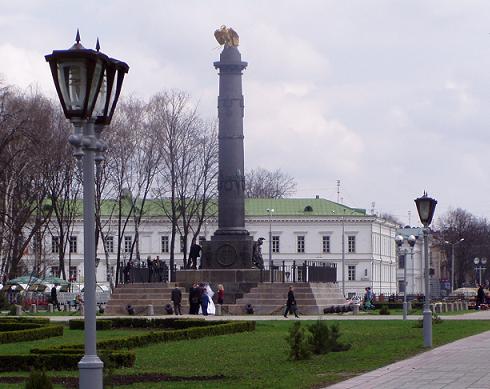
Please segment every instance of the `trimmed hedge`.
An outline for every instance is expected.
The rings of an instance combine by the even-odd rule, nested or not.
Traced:
[[[33,317],[19,317],[3,316],[5,317],[0,317],[0,322],[3,323],[10,323],[14,322],[23,323],[28,323],[45,324],[49,324],[50,322],[49,318]]]
[[[37,328],[39,328],[43,326],[43,324],[34,323],[30,323],[26,322],[27,323],[15,322],[0,322],[0,332],[8,331],[23,330]]]
[[[128,318],[124,317],[122,318],[116,318],[110,319],[112,322],[112,328],[145,328],[174,329],[181,329],[195,327],[200,327],[213,326],[219,324],[225,324],[229,321],[207,321],[203,319],[189,319],[173,318],[157,319],[135,318]]]
[[[219,322],[220,324],[174,330],[151,332],[147,334],[105,340],[97,342],[97,348],[101,350],[114,350],[126,348],[128,349],[146,346],[150,344],[173,341],[195,339],[210,336],[214,336],[255,330],[255,321],[237,321],[235,322]],[[83,344],[69,344],[50,347],[50,349],[60,350],[71,349],[83,349]],[[33,348],[30,353],[40,353],[46,349]]]
[[[11,355],[0,355],[0,371],[28,371],[33,368],[37,369],[56,370],[69,370],[78,368],[78,363],[83,356],[83,351],[77,350],[77,353],[69,352],[70,353],[61,352],[49,354],[29,354],[21,355],[17,354]],[[135,353],[127,351],[121,351],[115,352],[105,351],[100,353],[100,357],[106,364],[109,363],[119,367],[133,367],[135,360]]]
[[[108,319],[103,319],[101,320],[96,320],[96,330],[108,330],[112,328],[112,320]],[[69,320],[69,328],[72,330],[84,330],[84,324],[85,324],[83,319],[72,319],[74,320]]]
[[[25,341],[29,341],[43,339],[51,337],[59,336],[63,336],[63,326],[59,325],[48,325],[37,328],[26,329],[20,330],[16,330],[5,332],[0,333],[0,344],[18,342]]]

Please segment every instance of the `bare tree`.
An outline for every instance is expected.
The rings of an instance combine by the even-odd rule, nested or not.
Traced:
[[[279,169],[272,171],[259,167],[248,172],[245,176],[245,196],[248,198],[279,198],[290,197],[295,193],[297,185],[294,178],[283,172]]]

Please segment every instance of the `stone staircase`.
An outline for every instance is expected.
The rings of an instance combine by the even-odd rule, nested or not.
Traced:
[[[284,313],[288,290],[290,284],[284,283],[261,283],[256,287],[252,288],[249,293],[236,300],[236,304],[227,306],[227,311],[231,314],[242,314],[246,313],[246,306],[251,303],[255,314],[269,315],[282,314]],[[299,314],[312,315],[323,314],[323,309],[328,306],[345,304],[346,300],[343,297],[337,285],[333,283],[293,283],[295,296]]]
[[[106,306],[105,313],[109,315],[127,314],[126,307],[130,304],[134,309],[136,315],[148,315],[148,305],[153,305],[154,315],[160,315],[167,314],[164,307],[168,304],[172,304],[171,299],[171,292],[175,286],[174,282],[170,284],[164,283],[134,283],[120,285],[116,288]],[[188,294],[184,287],[180,287],[182,294],[182,313],[188,313],[189,309],[188,298]]]

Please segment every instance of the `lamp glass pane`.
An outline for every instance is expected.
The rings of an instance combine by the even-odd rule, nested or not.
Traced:
[[[97,96],[97,88],[101,77],[103,77],[102,71],[103,71],[102,61],[97,59],[96,64],[94,70],[93,76],[91,81],[90,92],[88,103],[88,110],[90,110],[92,106],[93,108],[94,101]]]
[[[430,209],[430,202],[428,201],[420,201],[418,205],[418,209],[419,215],[420,218],[423,223],[427,221],[429,217]]]
[[[68,110],[82,110],[86,94],[86,86],[87,84],[86,79],[87,77],[86,68],[82,62],[76,61],[66,62],[58,64],[58,76],[60,83],[60,87],[65,105]]]
[[[101,86],[96,102],[92,116],[94,117],[103,116],[104,114],[105,105],[107,97],[107,75],[105,71],[104,73],[103,80]]]

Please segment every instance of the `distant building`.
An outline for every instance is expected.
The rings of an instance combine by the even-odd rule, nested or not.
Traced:
[[[388,294],[397,293],[399,286],[399,276],[394,239],[399,226],[374,215],[368,215],[365,210],[349,207],[319,197],[310,199],[246,199],[246,227],[255,240],[261,237],[266,239],[262,247],[264,262],[268,264],[269,252],[269,230],[272,230],[272,259],[275,265],[280,265],[284,261],[286,265],[290,265],[295,261],[297,265],[307,261],[332,264],[337,267],[337,279],[340,287],[342,283],[342,256],[344,260],[344,278],[346,294],[363,294],[365,288],[370,286],[376,294]],[[169,258],[171,224],[163,212],[158,210],[153,201],[148,201],[148,210],[138,232],[138,245],[141,259],[158,256],[168,264]],[[110,207],[103,207],[102,211],[109,265],[107,269],[102,240],[99,242],[97,256],[101,259],[97,269],[97,281],[105,281],[108,273],[113,275],[116,264],[117,224],[115,219],[110,220],[107,211]],[[66,273],[83,283],[83,219],[77,219],[71,234],[69,249],[66,256]],[[44,251],[48,262],[48,272],[57,270],[57,249],[59,243],[54,223],[49,230],[51,234],[46,235]],[[136,236],[134,226],[130,221],[123,238],[122,247],[122,262],[127,261]],[[201,236],[209,240],[217,228],[217,219],[212,217],[202,226]],[[182,253],[179,235],[175,243],[175,256],[177,266],[182,265]],[[420,266],[416,265],[414,272],[414,289],[420,291]],[[270,216],[266,209],[274,209]],[[420,249],[416,248],[418,259]]]

